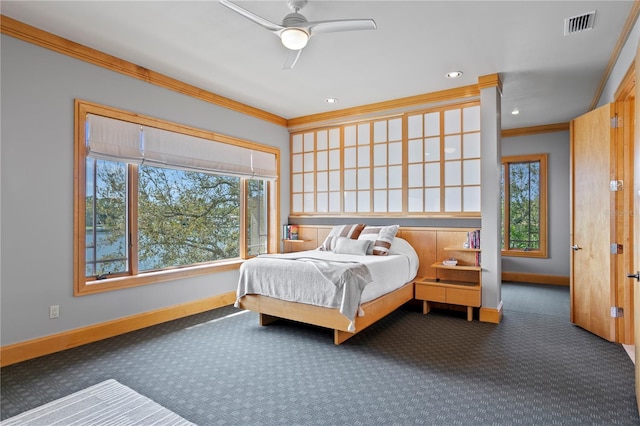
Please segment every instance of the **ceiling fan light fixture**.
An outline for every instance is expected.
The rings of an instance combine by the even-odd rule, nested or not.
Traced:
[[[305,47],[309,39],[309,35],[304,31],[300,29],[296,28],[290,28],[283,30],[280,36],[283,45],[287,48],[291,50],[299,50]]]

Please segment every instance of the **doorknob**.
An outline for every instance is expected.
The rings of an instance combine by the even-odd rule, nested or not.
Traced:
[[[571,248],[572,249],[575,251],[583,249],[581,248],[583,247],[579,247],[576,243],[575,245],[572,245]]]
[[[640,282],[640,271],[639,271],[635,274],[627,274],[627,277],[630,278],[635,278],[636,280],[636,281]]]

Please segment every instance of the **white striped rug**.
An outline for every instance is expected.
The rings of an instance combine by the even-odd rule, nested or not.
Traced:
[[[110,379],[18,415],[0,422],[0,426],[16,426],[20,425],[39,426],[68,426],[75,425],[82,426],[133,425],[137,426],[158,425],[186,426],[194,424],[186,420],[155,402],[112,379]]]

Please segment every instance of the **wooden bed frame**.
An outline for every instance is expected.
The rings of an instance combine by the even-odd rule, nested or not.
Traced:
[[[349,320],[335,308],[328,308],[295,302],[290,302],[260,295],[250,294],[243,296],[239,301],[240,308],[258,312],[260,316],[260,325],[264,326],[282,318],[329,328],[334,330],[334,344],[339,345],[345,341],[387,315],[414,298],[414,282],[412,281],[394,291],[361,305],[365,315],[356,317],[354,332],[348,332]]]

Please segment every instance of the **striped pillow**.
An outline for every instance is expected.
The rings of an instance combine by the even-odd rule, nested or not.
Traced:
[[[361,232],[365,226],[364,224],[354,224],[350,225],[340,225],[334,226],[320,247],[320,250],[329,251],[334,251],[336,243],[338,237],[344,237],[352,239],[357,240]]]
[[[384,256],[388,255],[392,243],[399,229],[399,225],[393,225],[389,226],[366,226],[359,235],[358,239],[375,241],[369,248],[367,254]]]

